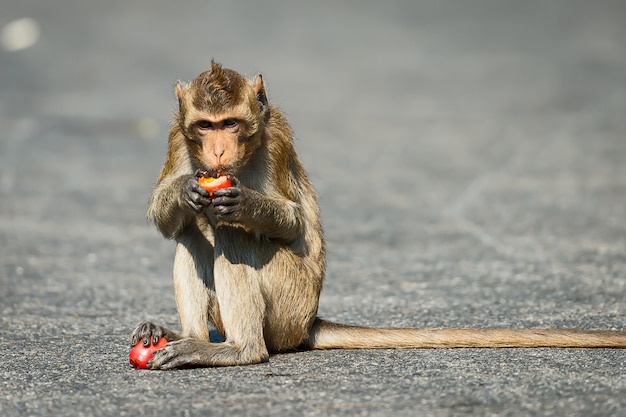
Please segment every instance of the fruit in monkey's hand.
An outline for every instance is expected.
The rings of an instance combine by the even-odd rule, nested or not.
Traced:
[[[132,366],[138,369],[146,369],[147,363],[152,357],[154,352],[164,347],[168,342],[164,337],[160,337],[156,344],[152,344],[152,343],[148,346],[144,346],[142,341],[140,340],[135,346],[131,348],[129,356],[129,361]]]
[[[230,180],[227,176],[221,176],[217,178],[209,177],[203,177],[198,177],[198,184],[208,192],[212,196],[214,191],[219,189],[228,188],[232,187],[232,184]]]

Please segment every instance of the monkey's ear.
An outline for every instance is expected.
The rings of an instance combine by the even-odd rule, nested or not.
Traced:
[[[188,88],[188,84],[181,82],[183,81],[177,81],[175,87],[175,93],[179,101],[182,101],[184,94],[185,90]]]
[[[256,95],[258,101],[265,107],[267,107],[268,103],[265,87],[262,76],[261,74],[258,74],[255,79],[253,85],[253,89]]]

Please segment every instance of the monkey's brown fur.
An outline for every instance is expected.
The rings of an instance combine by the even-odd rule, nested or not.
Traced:
[[[155,369],[169,369],[178,367],[239,365],[257,363],[268,359],[269,353],[298,348],[322,349],[341,348],[527,347],[626,347],[626,332],[542,329],[534,330],[482,329],[421,329],[369,328],[329,323],[316,317],[325,268],[325,252],[316,194],[292,145],[292,131],[280,110],[268,103],[261,75],[252,81],[213,62],[211,68],[189,84],[177,83],[175,90],[180,105],[170,131],[167,156],[150,201],[148,215],[164,236],[177,242],[173,273],[177,308],[182,329],[180,334],[148,322],[141,323],[132,335],[131,342],[148,344],[162,335],[171,342],[155,354],[148,366]],[[205,171],[214,176],[229,175],[234,183],[233,187],[215,192],[213,201],[196,183],[197,171]],[[209,342],[208,324],[213,325],[225,340],[222,344]]]

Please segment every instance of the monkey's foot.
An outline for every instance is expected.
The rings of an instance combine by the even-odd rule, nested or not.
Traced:
[[[150,369],[168,370],[178,368],[206,367],[244,365],[260,363],[268,359],[267,352],[257,354],[245,353],[239,348],[227,342],[221,343],[213,343],[194,338],[186,338],[168,344],[163,348],[154,352],[152,359],[146,365]]]
[[[180,335],[162,326],[154,324],[150,322],[141,322],[134,331],[131,337],[131,346],[135,346],[138,342],[142,341],[143,345],[147,346],[151,344],[157,344],[160,337],[164,337],[169,342],[175,341],[181,339]]]
[[[179,368],[190,368],[195,367],[210,366],[203,354],[207,349],[207,342],[198,339],[190,338],[186,338],[168,344],[164,348],[154,352],[152,359],[148,362],[147,367],[151,369],[169,370]]]

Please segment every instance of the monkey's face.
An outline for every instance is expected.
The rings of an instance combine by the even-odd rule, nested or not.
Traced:
[[[240,167],[245,165],[260,143],[262,124],[262,107],[256,96],[262,87],[262,83],[256,81],[254,84],[232,70],[223,69],[218,65],[212,62],[212,69],[202,74],[189,84],[177,83],[175,92],[178,98],[180,108],[178,122],[183,133],[188,140],[190,154],[197,164],[196,168],[205,169],[214,176],[230,174],[235,175]]]
[[[250,142],[256,142],[255,135],[250,136],[250,129],[246,120],[237,114],[227,113],[229,114],[197,114],[195,118],[188,121],[186,129],[186,136],[189,140],[189,147],[200,168],[206,169],[214,176],[218,176],[236,173],[239,168],[247,162],[250,153],[250,147],[254,145]]]

